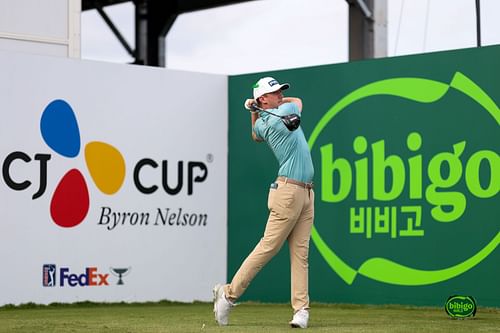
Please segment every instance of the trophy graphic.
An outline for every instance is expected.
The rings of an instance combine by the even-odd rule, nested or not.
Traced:
[[[118,279],[117,285],[123,285],[124,283],[122,279],[122,278],[130,273],[131,267],[125,268],[116,268],[110,267],[110,270],[113,275],[119,278]]]

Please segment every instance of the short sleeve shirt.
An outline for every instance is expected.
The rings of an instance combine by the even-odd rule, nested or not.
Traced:
[[[289,131],[280,118],[261,111],[259,117],[255,123],[253,129],[256,135],[267,142],[278,161],[279,165],[278,176],[282,176],[303,182],[312,182],[314,174],[314,170],[311,155],[308,145],[301,127],[293,131]],[[294,103],[284,103],[276,109],[267,110],[280,116],[294,113],[299,114],[298,106]]]

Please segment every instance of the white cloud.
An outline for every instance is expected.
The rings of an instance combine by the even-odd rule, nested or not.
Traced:
[[[235,74],[344,62],[348,60],[348,13],[346,0],[260,0],[179,15],[166,39],[167,68],[216,73]],[[475,0],[388,0],[388,56],[401,55],[476,46]],[[82,58],[119,62],[133,61],[95,11],[82,13]],[[495,18],[500,8],[500,0],[481,0],[483,45],[500,44],[500,21]],[[106,11],[129,42],[134,48],[134,9],[131,3],[106,7]]]

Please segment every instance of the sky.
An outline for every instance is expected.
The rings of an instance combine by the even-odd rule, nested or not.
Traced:
[[[257,0],[239,4],[182,14],[177,18],[166,38],[166,68],[231,75],[348,62],[348,6],[346,0]],[[387,0],[387,57],[473,47],[477,46],[475,0]],[[133,61],[95,10],[82,12],[81,27],[81,54],[83,59],[122,63],[129,63]],[[500,0],[481,0],[481,42],[483,46],[500,44]],[[105,7],[105,11],[134,49],[134,6],[130,3]]]

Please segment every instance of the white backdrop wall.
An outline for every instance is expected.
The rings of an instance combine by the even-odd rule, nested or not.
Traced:
[[[80,58],[81,22],[81,0],[52,0],[48,1],[30,0],[0,0],[0,50],[21,52],[25,52],[33,54]]]
[[[136,66],[111,64],[20,54],[0,51],[0,161],[2,168],[0,187],[0,304],[41,303],[85,301],[153,301],[165,299],[179,301],[210,300],[212,285],[226,279],[227,189],[227,77]],[[88,206],[81,194],[82,183],[74,182],[58,186],[68,170],[77,169],[88,189]],[[49,114],[58,102],[73,111],[77,128],[57,112]],[[123,182],[114,188],[113,193],[104,193],[99,185],[111,178],[119,178],[124,173]],[[57,217],[77,210],[84,211],[84,218],[66,225]],[[81,146],[72,156],[61,154],[66,143],[75,145],[76,140]],[[107,150],[90,151],[88,144],[96,141],[99,147],[110,145],[115,148],[115,156]],[[116,167],[117,156],[122,158],[123,171]],[[166,181],[167,188],[177,188],[177,192],[164,190]],[[157,190],[146,195],[144,189]]]

